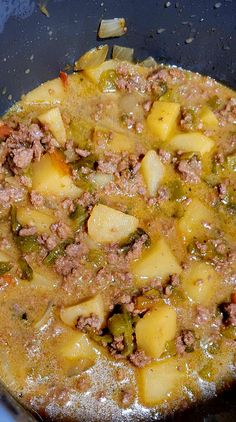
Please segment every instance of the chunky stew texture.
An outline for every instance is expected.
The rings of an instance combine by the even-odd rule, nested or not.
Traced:
[[[116,60],[110,60],[70,75],[61,72],[59,78],[47,82],[25,95],[0,121],[0,358],[0,378],[22,402],[50,420],[105,421],[139,421],[169,413],[214,395],[234,380],[236,365],[236,190],[236,97],[234,92],[209,78],[173,67],[136,65]]]

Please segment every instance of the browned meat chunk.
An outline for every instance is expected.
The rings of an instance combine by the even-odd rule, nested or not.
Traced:
[[[86,332],[90,330],[91,330],[98,333],[100,332],[100,328],[101,324],[100,320],[97,315],[93,314],[92,314],[88,317],[82,317],[84,316],[79,317],[76,323],[76,328],[81,331]]]
[[[191,330],[182,330],[181,334],[177,337],[176,342],[176,349],[178,354],[181,355],[185,353],[186,352],[192,352],[194,349],[195,342],[195,338]]]
[[[181,160],[177,166],[177,168],[180,174],[184,181],[188,183],[193,183],[195,184],[200,182],[201,171],[202,167],[201,165],[201,161],[199,161],[195,155],[193,157],[187,160]]]
[[[13,202],[16,202],[22,200],[24,196],[24,190],[20,188],[10,187],[1,187],[0,185],[0,202],[2,206],[6,207],[10,206]]]
[[[32,226],[33,227],[25,227],[21,229],[20,228],[19,235],[22,236],[30,236],[35,234],[36,232],[36,227]]]
[[[138,349],[135,353],[131,354],[129,358],[132,364],[139,368],[143,367],[151,362],[152,359],[150,357],[146,356],[144,351],[138,351]]]
[[[38,193],[34,191],[33,190],[30,194],[30,201],[33,206],[37,208],[38,207],[42,207],[44,204],[44,200],[43,196]]]
[[[60,221],[56,223],[55,223],[50,226],[51,231],[61,239],[63,240],[67,238],[70,234],[70,229],[64,222]]]
[[[44,133],[41,129],[37,124],[33,123],[28,126],[23,124],[19,124],[17,128],[12,131],[8,137],[5,142],[6,151],[5,152],[5,159],[2,164],[7,163],[11,170],[12,171],[17,174],[23,169],[27,168],[33,160],[39,161],[42,154],[48,150],[51,150],[55,142],[55,141],[49,133]]]
[[[114,338],[113,342],[109,345],[109,350],[112,356],[114,356],[116,358],[120,358],[124,357],[119,353],[124,349],[124,340],[123,335],[122,335],[118,337],[114,337]]]
[[[196,323],[200,325],[205,323],[209,320],[210,314],[210,313],[209,309],[200,305],[199,304],[196,308]]]
[[[225,324],[228,325],[236,326],[236,304],[234,303],[224,303],[222,307],[224,317],[223,318]]]
[[[236,121],[236,98],[230,98],[226,105],[225,106],[222,110],[220,110],[219,114],[222,119],[222,122],[223,124],[228,123],[235,123]]]

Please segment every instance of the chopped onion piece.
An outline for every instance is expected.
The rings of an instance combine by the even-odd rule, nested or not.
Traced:
[[[145,67],[155,67],[157,64],[156,60],[151,56],[148,57],[143,61],[139,63],[141,65]]]
[[[134,51],[134,50],[135,49],[126,47],[115,45],[113,47],[112,57],[113,59],[117,59],[123,61],[127,61],[131,62],[133,61]]]
[[[107,56],[108,50],[109,49],[108,45],[102,45],[88,51],[83,55],[75,62],[75,67],[74,65],[75,70],[84,70],[97,67],[98,66],[102,64],[105,60]]]
[[[126,23],[124,18],[116,18],[112,19],[104,20],[101,21],[98,33],[98,37],[100,38],[104,38],[119,37],[125,34],[127,31]]]
[[[44,313],[40,319],[40,320],[37,321],[34,326],[37,330],[44,330],[47,326],[52,316],[52,312],[53,306],[50,302],[46,309]]]

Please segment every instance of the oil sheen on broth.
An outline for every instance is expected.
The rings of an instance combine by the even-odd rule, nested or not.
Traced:
[[[136,421],[170,412],[211,396],[233,381],[235,372],[236,301],[235,248],[236,200],[236,101],[235,92],[206,77],[176,68],[157,65],[150,68],[110,59],[97,67],[69,75],[62,72],[59,78],[45,83],[30,92],[3,117],[0,124],[1,173],[0,202],[0,340],[0,378],[23,403],[53,420],[71,419],[82,421]]]

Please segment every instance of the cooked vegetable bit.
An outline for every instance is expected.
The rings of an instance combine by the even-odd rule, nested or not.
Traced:
[[[44,259],[43,261],[45,265],[49,265],[49,266],[54,264],[57,258],[63,255],[67,246],[74,241],[72,239],[68,239],[64,241],[55,246],[56,247],[52,249]]]
[[[21,257],[19,260],[19,264],[21,271],[21,278],[25,280],[31,281],[33,278],[33,271],[29,264],[27,263],[26,259],[25,259]]]
[[[17,208],[14,206],[12,206],[11,211],[11,229],[13,233],[13,234],[17,234],[21,228],[21,226],[17,219]]]
[[[103,20],[101,21],[98,33],[98,37],[102,39],[104,38],[119,37],[125,34],[127,31],[126,23],[124,18],[113,18],[115,19],[111,19]]]
[[[37,236],[35,235],[23,236],[19,236],[15,235],[13,238],[15,242],[18,249],[23,253],[28,253],[35,252],[39,251],[40,247]]]
[[[105,60],[108,52],[108,45],[102,45],[88,51],[75,62],[74,70],[86,70],[91,68],[95,68],[102,64]]]
[[[9,272],[12,268],[13,267],[12,264],[8,262],[4,262],[0,261],[0,276],[1,276]]]
[[[112,54],[112,58],[115,59],[123,61],[127,61],[132,62],[134,57],[134,49],[126,47],[115,45],[114,44]]]
[[[82,206],[78,205],[76,205],[75,210],[70,213],[69,216],[70,219],[73,220],[74,225],[76,225],[76,229],[78,229],[84,224],[88,217],[88,213],[87,212]]]

